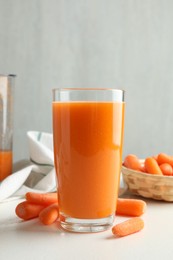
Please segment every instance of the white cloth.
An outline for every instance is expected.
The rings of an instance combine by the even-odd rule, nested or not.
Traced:
[[[28,131],[27,135],[29,143],[30,159],[31,160],[27,162],[27,166],[25,162],[25,167],[15,172],[9,176],[0,183],[0,202],[4,202],[8,200],[19,198],[24,196],[26,192],[30,191],[41,192],[39,193],[47,192],[51,192],[56,190],[56,178],[54,166],[53,145],[53,139],[52,134],[40,132],[32,131]]]

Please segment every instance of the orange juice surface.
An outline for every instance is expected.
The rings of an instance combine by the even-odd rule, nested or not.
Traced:
[[[12,172],[12,151],[0,151],[0,181],[1,181],[11,174]]]
[[[58,179],[58,193],[60,209],[61,213],[75,218],[88,219],[102,218],[107,217],[115,213],[116,201],[118,193],[119,180],[122,152],[122,147],[124,120],[124,103],[116,102],[53,102],[53,120],[54,142],[55,166]]]

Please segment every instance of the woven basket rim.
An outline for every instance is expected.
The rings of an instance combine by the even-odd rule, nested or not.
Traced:
[[[166,180],[173,179],[173,176],[160,175],[147,173],[146,172],[142,172],[135,170],[130,169],[124,166],[122,166],[122,169],[125,169],[125,173],[123,170],[123,174],[127,174],[125,175],[131,174],[140,176],[148,178],[153,177],[151,178],[163,179],[161,180],[165,179]]]

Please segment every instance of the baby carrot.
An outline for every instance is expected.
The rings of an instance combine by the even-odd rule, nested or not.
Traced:
[[[18,217],[24,220],[27,220],[38,217],[39,213],[44,209],[44,206],[42,205],[33,204],[26,201],[24,201],[20,203],[16,206],[15,212]]]
[[[126,156],[124,161],[123,165],[128,168],[131,169],[139,171],[141,170],[141,164],[137,156],[132,154],[130,154]]]
[[[146,209],[146,205],[145,201],[138,199],[124,199],[118,198],[117,203],[116,214],[119,215],[133,216],[135,217],[140,216],[144,213]]]
[[[160,168],[163,174],[163,175],[172,176],[173,174],[173,169],[171,165],[167,163],[162,163],[164,164],[159,165]]]
[[[173,165],[173,157],[170,156],[164,153],[160,153],[159,155],[158,153],[158,159],[157,160],[159,165],[165,163],[167,163],[171,165],[172,167]]]
[[[140,168],[141,172],[147,173],[146,172],[146,170],[145,165],[141,165],[141,170]]]
[[[55,222],[58,218],[59,216],[59,212],[58,205],[59,204],[55,203],[53,204],[52,204],[42,210],[39,215],[39,220],[40,220],[42,224],[46,225],[50,225]]]
[[[144,225],[144,221],[140,218],[138,217],[134,217],[116,225],[112,228],[112,233],[117,236],[120,237],[126,236],[137,232],[143,229]]]
[[[162,175],[162,172],[156,160],[152,157],[149,157],[145,159],[145,167],[147,172],[151,174],[155,174]]]
[[[58,199],[57,198],[57,193],[39,193],[31,192],[27,192],[25,195],[25,197],[27,201],[35,204],[39,204],[42,205],[47,206],[51,204],[56,203]]]
[[[154,155],[152,156],[157,162],[158,160],[158,155]]]

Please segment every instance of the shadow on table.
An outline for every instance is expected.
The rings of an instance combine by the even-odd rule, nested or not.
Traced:
[[[20,220],[22,221],[18,223],[17,226],[15,226],[16,231],[20,232],[31,233],[54,233],[58,234],[56,233],[62,234],[66,232],[61,228],[59,221],[58,223],[58,221],[55,223],[51,225],[46,226],[40,223],[41,222],[37,219],[33,219],[33,220],[24,221]]]

